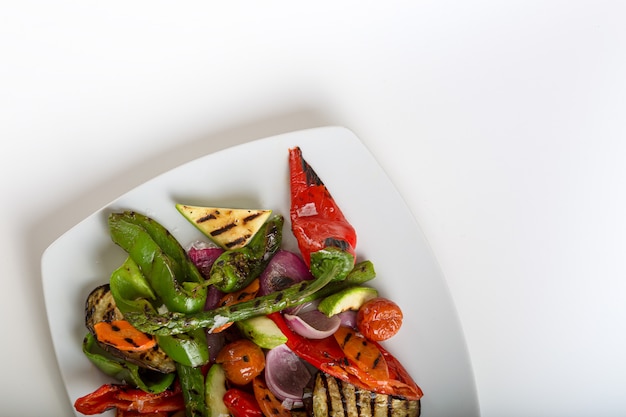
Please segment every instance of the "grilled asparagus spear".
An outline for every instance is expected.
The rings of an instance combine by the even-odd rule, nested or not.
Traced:
[[[326,249],[316,253],[315,257],[319,257],[320,269],[313,268],[314,280],[298,283],[286,289],[231,306],[191,314],[167,313],[162,315],[146,313],[129,313],[124,317],[136,327],[144,332],[159,335],[176,334],[199,328],[216,328],[228,322],[242,320],[261,315],[265,315],[326,296],[349,286],[363,283],[375,277],[374,265],[369,261],[363,261],[353,267],[351,255],[337,249]]]

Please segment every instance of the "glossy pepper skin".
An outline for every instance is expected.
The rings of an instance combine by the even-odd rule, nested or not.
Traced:
[[[274,215],[267,221],[246,246],[237,249],[227,250],[218,257],[213,264],[207,284],[213,285],[222,292],[229,293],[243,289],[262,273],[272,257],[280,248],[282,241],[282,230],[284,223],[284,218],[280,215]]]
[[[317,174],[304,158],[299,147],[289,148],[290,191],[291,195],[290,217],[292,229],[305,262],[309,266],[311,253],[326,247],[337,247],[350,253],[356,258],[355,250],[357,239],[355,229],[347,220],[327,188]]]
[[[152,227],[146,227],[134,220],[130,222],[124,213],[114,213],[109,216],[109,229],[112,240],[126,251],[142,272],[153,290],[169,310],[184,313],[189,313],[202,310],[206,299],[206,287],[202,286],[203,278],[187,258],[183,258],[182,263],[173,256],[169,245],[160,246],[159,241],[170,241],[161,235],[170,236],[168,231],[160,231],[156,234]],[[147,223],[153,227],[153,222]]]
[[[191,367],[199,367],[208,363],[210,357],[205,332],[201,329],[194,329],[181,334],[173,335],[166,335],[156,336],[157,343],[163,351],[178,364],[180,364]]]
[[[114,408],[125,411],[137,411],[147,414],[164,412],[169,413],[184,410],[185,406],[184,401],[180,387],[176,383],[173,389],[164,391],[157,394],[148,393],[136,388],[120,384],[104,384],[95,391],[77,399],[74,404],[74,408],[79,412],[85,415],[97,415]]]
[[[224,395],[223,400],[226,407],[233,417],[263,417],[264,415],[254,395],[248,392],[238,388],[229,388]]]
[[[318,369],[342,380],[364,389],[384,394],[393,395],[410,400],[419,400],[423,395],[422,391],[399,361],[379,344],[374,341],[369,342],[379,349],[387,364],[389,376],[384,380],[375,380],[366,372],[351,363],[337,341],[333,336],[321,339],[309,339],[297,334],[289,327],[281,314],[279,312],[268,315],[277,325],[287,338],[287,346],[297,355]]]
[[[200,272],[192,261],[191,261],[187,252],[180,244],[176,238],[162,225],[154,219],[138,212],[128,210],[120,213],[114,213],[109,216],[113,219],[116,218],[138,225],[144,229],[167,255],[176,261],[183,269],[182,273],[188,278],[184,281],[197,282],[201,282],[204,280]]]
[[[127,257],[122,265],[113,271],[109,280],[110,289],[118,309],[123,313],[129,311],[143,311],[147,309],[154,309],[153,304],[159,303],[158,299],[147,280],[136,263],[131,257]]]

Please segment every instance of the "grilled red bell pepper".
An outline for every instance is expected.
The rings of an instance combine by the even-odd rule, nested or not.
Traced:
[[[115,417],[170,417],[172,414],[172,412],[166,412],[168,411],[149,413],[148,414],[135,411],[131,411],[116,409]]]
[[[157,394],[146,393],[140,389],[132,387],[128,385],[116,384],[104,384],[96,390],[91,393],[77,399],[74,404],[75,410],[85,415],[95,415],[111,409],[117,409],[125,411],[131,411],[146,415],[161,412],[170,412],[184,410],[185,408],[182,392],[179,385],[175,383],[175,388],[171,390],[167,390]]]
[[[290,217],[293,231],[306,264],[310,264],[310,253],[329,247],[337,247],[350,253],[356,258],[355,250],[357,238],[355,230],[347,220],[327,188],[312,168],[304,159],[300,147],[289,148],[289,159],[291,198]]]
[[[263,417],[263,414],[254,395],[248,392],[238,388],[231,388],[226,391],[223,397],[224,404],[232,416],[237,417]]]
[[[287,338],[287,346],[298,356],[318,369],[339,379],[350,383],[363,389],[383,394],[394,395],[411,400],[420,399],[423,395],[422,391],[397,359],[376,342],[370,341],[374,346],[378,347],[386,361],[389,375],[387,379],[379,380],[374,379],[371,375],[352,362],[344,353],[334,336],[321,339],[308,339],[292,331],[280,313],[273,313],[268,315],[277,325]]]

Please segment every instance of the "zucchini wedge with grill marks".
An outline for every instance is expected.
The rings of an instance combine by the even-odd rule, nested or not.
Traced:
[[[99,322],[109,322],[123,319],[123,315],[116,305],[115,301],[111,292],[109,284],[103,284],[93,289],[87,298],[85,305],[85,324],[90,333],[95,336],[94,325]],[[112,346],[98,342],[98,345],[112,355],[125,360],[138,366],[146,368],[163,373],[169,373],[177,371],[174,361],[157,345],[149,350],[137,352],[126,351],[122,351]]]
[[[421,407],[420,400],[409,400],[395,396],[377,393],[360,388],[320,371],[316,375],[312,390],[305,394],[304,402],[309,415],[315,417],[420,417]]]
[[[225,208],[194,206],[181,204],[176,204],[177,210],[191,223],[205,235],[211,239],[214,243],[227,250],[240,248],[245,246],[259,230],[270,216],[273,210],[247,209]]]

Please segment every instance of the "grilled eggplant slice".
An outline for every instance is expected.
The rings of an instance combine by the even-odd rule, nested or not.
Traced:
[[[108,284],[103,284],[92,291],[87,298],[85,306],[85,323],[88,330],[95,336],[94,325],[99,322],[106,321],[123,320],[123,315],[116,305]],[[150,350],[138,352],[131,352],[121,351],[111,346],[98,342],[99,346],[111,354],[117,357],[139,366],[163,373],[171,373],[176,371],[176,367],[174,361],[157,345]]]
[[[317,417],[418,417],[421,411],[420,400],[409,400],[391,395],[381,394],[359,388],[323,372],[317,372],[312,390],[305,397],[305,405],[310,416]]]

